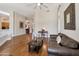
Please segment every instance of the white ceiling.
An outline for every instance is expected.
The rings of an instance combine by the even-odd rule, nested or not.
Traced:
[[[27,16],[32,16],[33,15],[35,10],[35,5],[36,7],[37,3],[0,3],[0,10],[7,11],[8,13],[11,9],[12,10],[24,16],[29,17]],[[59,4],[57,3],[44,3],[44,6],[45,4],[48,8],[49,9],[53,9],[51,10],[55,9],[53,10],[57,9]]]

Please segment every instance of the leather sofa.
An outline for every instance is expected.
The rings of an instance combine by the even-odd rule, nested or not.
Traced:
[[[52,38],[49,40],[48,53],[49,56],[79,56],[79,42],[76,41],[64,34],[61,33],[57,35],[60,35],[61,39],[61,45],[59,44],[57,44],[56,39],[52,39]],[[66,42],[67,42],[67,43],[66,44]]]

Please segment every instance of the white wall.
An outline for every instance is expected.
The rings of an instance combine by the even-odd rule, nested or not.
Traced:
[[[13,36],[15,36],[25,34],[25,28],[25,24],[23,24],[24,27],[22,28],[20,28],[20,22],[26,23],[25,22],[25,17],[17,13],[16,12],[14,16],[13,27]]]
[[[6,41],[11,39],[12,37],[12,30],[11,26],[12,28],[11,24],[12,26],[12,21],[10,17],[11,17],[11,15],[7,16],[10,18],[8,19],[10,24],[10,28],[8,29],[2,30],[0,27],[0,46],[6,42]],[[2,9],[0,9],[0,11],[2,11],[6,13],[8,12],[6,12]],[[0,18],[0,23],[2,21]],[[10,14],[10,12],[7,13]],[[5,15],[5,14],[4,13],[4,15]]]
[[[10,29],[9,30],[5,30],[5,31],[0,29],[0,32],[2,36],[5,32],[6,33],[8,34],[9,33],[13,36],[25,34],[25,28],[21,29],[19,27],[19,21],[21,21],[25,22],[25,17],[17,13],[15,15],[15,19],[14,16],[14,11],[15,13],[14,9],[10,9],[3,7],[0,6],[0,10],[6,12],[10,14],[9,19],[10,25]],[[3,31],[4,33],[2,33]]]
[[[62,5],[59,12],[60,15],[58,20],[60,20],[60,30],[59,31],[67,35],[75,40],[79,42],[79,4],[75,4],[75,14],[76,20],[75,18],[76,24],[76,30],[68,30],[64,29],[64,13],[65,9],[70,5],[68,4],[64,3],[66,4],[60,4]]]
[[[5,7],[0,6],[0,11],[2,11],[9,14],[9,18],[10,26],[9,30],[4,30],[0,29],[0,33],[3,35],[6,35],[4,33],[12,35],[13,31],[13,10],[4,8]]]
[[[57,9],[56,8],[58,7],[54,7],[54,8],[49,11],[51,12],[46,12],[45,10],[41,10],[37,9],[35,13],[34,20],[34,30],[36,33],[42,29],[44,27],[45,27],[49,34],[49,35],[52,34],[57,34],[57,25],[58,27],[57,22]]]

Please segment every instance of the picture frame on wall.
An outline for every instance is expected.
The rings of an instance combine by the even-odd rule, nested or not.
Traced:
[[[3,22],[1,23],[2,25],[2,29],[9,29],[9,22]]]
[[[20,28],[23,28],[23,22],[20,21]]]
[[[10,26],[9,17],[9,16],[2,15],[4,16],[0,16],[1,20],[0,18],[1,22],[0,20],[0,25],[1,27],[0,28],[3,30],[8,30]]]
[[[76,29],[75,24],[75,3],[71,3],[68,7],[64,12],[64,29],[71,30],[75,30]]]

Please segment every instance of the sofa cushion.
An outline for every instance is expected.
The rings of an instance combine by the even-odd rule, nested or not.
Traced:
[[[74,40],[63,34],[62,33],[62,38],[61,43],[62,45],[70,48],[78,48],[78,42],[77,42]]]

